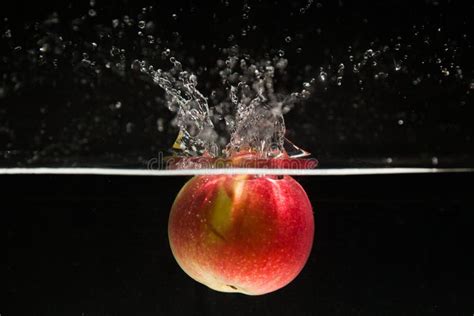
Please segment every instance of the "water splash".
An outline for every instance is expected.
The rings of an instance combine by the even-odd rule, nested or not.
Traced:
[[[218,153],[218,149],[216,144],[217,136],[211,118],[207,99],[197,88],[197,76],[182,69],[182,64],[173,57],[169,58],[173,66],[170,71],[165,72],[160,69],[155,71],[152,67],[146,68],[141,66],[141,71],[151,75],[156,83],[166,91],[167,103],[169,109],[177,114],[175,121],[180,130],[180,133],[174,147],[181,150],[184,154],[191,155],[202,155],[207,154],[215,157]],[[141,64],[146,65],[143,61]]]
[[[213,107],[214,112],[219,112],[220,119],[225,121],[226,133],[231,136],[218,142],[219,135],[212,120],[208,99],[197,88],[198,83],[197,76],[190,72],[183,70],[183,66],[175,57],[171,57],[172,68],[168,71],[156,70],[152,67],[146,67],[146,61],[139,62],[141,71],[153,77],[154,82],[166,91],[169,109],[177,114],[175,121],[180,130],[175,148],[180,150],[187,155],[231,156],[240,151],[255,151],[262,157],[277,157],[286,154],[285,141],[285,125],[283,115],[296,103],[308,97],[310,84],[304,82],[302,91],[289,94],[275,91],[275,84],[279,76],[285,76],[285,71],[288,61],[278,56],[271,60],[264,59],[258,61],[252,60],[250,56],[239,52],[238,45],[225,50],[230,55],[224,60],[218,60],[217,64],[220,86],[220,90],[225,91],[223,100],[218,101]],[[286,141],[286,148],[293,146],[291,142]],[[297,149],[298,155],[302,155],[302,151]]]

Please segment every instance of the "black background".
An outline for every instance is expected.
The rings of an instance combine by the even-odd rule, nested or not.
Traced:
[[[105,166],[145,168],[148,160],[169,149],[177,135],[177,128],[170,123],[173,114],[166,108],[162,89],[130,69],[133,59],[144,59],[157,68],[170,69],[168,58],[161,59],[161,51],[168,47],[187,69],[198,75],[198,89],[208,96],[213,89],[223,92],[210,73],[201,69],[215,67],[218,59],[228,57],[221,49],[236,45],[255,59],[270,59],[282,48],[288,61],[288,75],[276,85],[287,93],[301,89],[302,83],[319,76],[321,66],[329,75],[326,83],[317,83],[310,98],[294,107],[285,117],[288,138],[320,160],[320,167],[415,166],[433,166],[433,156],[438,167],[460,167],[473,164],[472,85],[473,64],[472,21],[473,3],[468,1],[314,1],[305,14],[299,14],[309,1],[247,1],[251,7],[248,19],[243,19],[243,1],[201,1],[96,1],[93,8],[88,1],[35,1],[1,1],[1,15],[10,18],[7,22],[0,20],[0,31],[11,30],[12,38],[0,38],[0,56],[7,56],[7,61],[0,64],[0,71],[10,77],[15,74],[22,84],[18,90],[6,79],[8,89],[0,103],[0,165],[7,167],[56,166]],[[41,41],[46,36],[44,29],[75,44],[58,56],[45,55],[59,60],[58,70],[31,61],[32,56],[38,55]],[[158,46],[149,45],[139,36],[137,23],[143,8],[153,4],[154,9],[142,19],[156,23],[151,34],[162,41]],[[108,51],[112,45],[125,49],[126,73],[120,75],[103,67],[104,59],[112,59]],[[376,58],[377,66],[367,66],[356,75],[351,70],[369,48],[380,52],[387,45],[388,51]],[[125,15],[134,20],[121,39],[112,27],[112,19],[123,20]],[[82,52],[87,52],[102,71],[99,76],[81,66]],[[346,65],[342,85],[336,86],[336,71],[341,62]],[[97,35],[102,29],[112,33],[112,40],[98,40]],[[43,27],[54,11],[60,21],[52,26]],[[240,31],[249,24],[257,26],[244,37]],[[102,55],[91,51],[90,42],[97,42]],[[38,21],[40,31],[25,30],[25,25],[32,25]],[[164,132],[157,132],[157,119],[164,119]],[[462,79],[458,78],[452,64],[462,68]],[[379,71],[387,73],[386,79],[373,79]],[[401,71],[394,71],[394,62],[403,61]],[[443,76],[440,66],[450,69],[450,76]],[[110,110],[117,101],[122,103],[121,110]],[[92,17],[88,13],[92,7],[97,14]],[[293,39],[289,44],[285,40],[287,35]],[[15,52],[17,44],[24,48]],[[80,25],[77,31],[72,30],[76,24]],[[129,124],[134,128],[126,131]]]
[[[167,220],[173,199],[187,178],[181,177],[20,176],[1,176],[2,208],[0,221],[6,234],[6,257],[2,263],[2,301],[0,311],[3,315],[316,315],[471,315],[473,311],[474,256],[472,247],[474,218],[474,206],[472,198],[472,174],[439,174],[433,175],[362,176],[346,177],[299,177],[314,207],[316,229],[314,246],[310,258],[301,274],[285,288],[267,295],[253,297],[215,292],[189,278],[179,267],[172,256],[167,237]]]

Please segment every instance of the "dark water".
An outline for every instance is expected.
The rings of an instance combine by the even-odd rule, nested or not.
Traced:
[[[172,256],[167,240],[167,219],[173,199],[185,181],[186,177],[109,177],[85,176],[0,176],[2,191],[1,223],[6,234],[6,258],[2,259],[1,315],[325,315],[471,315],[474,311],[474,256],[472,242],[474,238],[474,203],[472,197],[473,174],[440,174],[436,175],[355,176],[351,177],[299,177],[314,206],[316,228],[315,243],[307,265],[294,282],[277,292],[257,297],[215,292],[192,280],[180,269]]]

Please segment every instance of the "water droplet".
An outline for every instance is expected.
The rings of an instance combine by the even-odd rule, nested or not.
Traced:
[[[404,121],[401,119],[399,119],[397,123],[399,124],[397,125],[401,125],[400,126],[404,124]]]
[[[119,21],[118,19],[114,19],[113,21],[112,19],[112,24],[113,28],[117,28],[118,27],[120,22]]]
[[[289,36],[288,35],[285,39],[286,44],[287,43],[290,43],[292,40],[293,39]]]
[[[94,17],[98,14],[97,13],[94,9],[90,9],[88,12],[89,16]]]
[[[276,64],[275,67],[281,70],[283,70],[287,67],[288,63],[288,60],[284,58],[280,58]]]
[[[327,78],[327,73],[323,71],[321,71],[319,75],[319,77],[320,81],[325,82]]]
[[[116,109],[120,109],[122,105],[123,104],[119,101],[115,103],[115,107]]]
[[[128,122],[126,125],[126,131],[127,133],[131,133],[133,129],[134,125],[132,122]]]
[[[176,20],[177,20],[178,17],[176,13],[173,13],[172,16],[173,19]]]
[[[303,89],[300,94],[299,96],[304,99],[310,98],[308,97],[311,95],[310,91],[309,91],[305,89]]]
[[[346,66],[342,63],[341,63],[338,68],[338,73],[342,73],[345,67]]]
[[[433,165],[438,165],[439,161],[437,157],[435,155],[431,160]]]
[[[113,58],[114,57],[120,54],[121,50],[120,52],[120,49],[114,46],[112,46],[112,48],[110,50],[110,54]]]
[[[449,70],[445,67],[442,67],[441,72],[444,76],[449,76],[450,74]]]
[[[308,0],[308,1],[304,7],[300,8],[299,12],[302,14],[304,14],[311,6],[314,1],[315,0]],[[319,2],[317,5],[318,9],[319,7],[320,9],[321,5]]]
[[[278,51],[278,56],[281,57],[283,57],[285,55],[285,51],[281,49]]]
[[[364,59],[368,59],[373,57],[374,55],[374,51],[372,49],[368,49],[364,54]]]
[[[132,70],[136,70],[137,71],[141,69],[142,69],[142,63],[138,60],[137,59],[133,61],[130,66]]]
[[[400,71],[401,69],[401,63],[396,61],[394,61],[394,67],[395,71]]]
[[[92,63],[89,59],[85,58],[84,57],[81,61],[82,65],[83,65],[87,67],[88,67],[92,65]]]
[[[6,38],[10,38],[12,37],[12,33],[10,29],[7,29],[4,33],[4,37]]]
[[[146,22],[142,20],[138,22],[138,26],[140,29],[144,29],[146,25]]]
[[[168,48],[164,50],[163,49],[163,53],[162,51],[163,56],[167,57],[171,54],[171,50]],[[172,60],[171,62],[173,62]]]
[[[412,85],[417,85],[422,81],[421,77],[416,77],[418,78],[414,79],[412,83],[414,84]]]
[[[46,43],[42,45],[39,49],[40,51],[44,53],[45,52],[49,51],[50,46],[48,46],[50,45]]]
[[[164,125],[164,119],[162,118],[158,118],[157,121],[157,129],[159,132],[163,132],[165,130]]]
[[[359,63],[355,64],[353,66],[353,73],[359,73],[360,68],[361,64]]]

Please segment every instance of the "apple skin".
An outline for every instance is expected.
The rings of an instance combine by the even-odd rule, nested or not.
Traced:
[[[185,184],[176,198],[170,213],[168,228],[169,239],[172,252],[179,265],[190,277],[214,290],[224,292],[238,292],[249,295],[261,295],[280,289],[292,281],[303,268],[310,254],[314,235],[314,222],[311,204],[303,188],[290,175],[279,178],[267,176],[233,175],[213,175],[211,176],[195,176]]]

